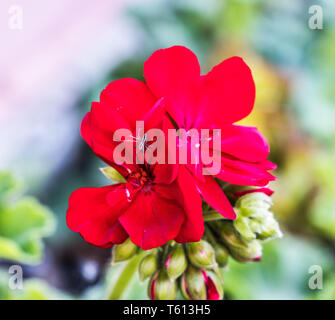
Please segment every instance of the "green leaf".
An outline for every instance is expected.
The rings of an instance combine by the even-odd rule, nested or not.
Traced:
[[[0,258],[4,258],[30,264],[34,264],[39,262],[42,256],[43,247],[42,238],[51,235],[55,228],[55,220],[49,209],[39,203],[36,199],[29,197],[25,197],[14,204],[5,207],[0,210]]]
[[[21,183],[11,174],[7,172],[0,172],[0,207],[4,205],[9,198],[20,190],[21,186]]]
[[[109,179],[117,183],[123,183],[127,181],[125,179],[118,171],[111,167],[103,167],[105,168],[100,168],[101,172]]]

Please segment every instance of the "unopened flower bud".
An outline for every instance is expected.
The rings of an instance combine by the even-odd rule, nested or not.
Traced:
[[[215,258],[218,265],[222,268],[226,266],[228,262],[229,254],[229,253],[226,247],[223,245],[219,243],[215,243],[214,247],[215,253]]]
[[[191,265],[189,265],[186,271],[183,275],[181,279],[181,292],[185,299],[192,300],[219,300],[223,298],[223,287],[221,279],[213,272],[202,269],[197,268]]]
[[[224,292],[223,288],[223,284],[222,280],[218,275],[211,271],[206,270],[202,270],[202,274],[203,274],[206,286],[207,300],[222,300]]]
[[[234,221],[234,225],[236,229],[246,241],[250,241],[254,239],[267,240],[282,237],[278,222],[274,219],[273,213],[269,210],[271,206],[272,202],[271,198],[263,192],[253,192],[241,196],[237,201],[235,210],[237,217]]]
[[[147,255],[140,261],[138,269],[139,275],[140,280],[143,281],[154,274],[156,272],[157,268],[157,255],[153,253]]]
[[[231,254],[234,259],[241,262],[245,262],[260,261],[262,256],[262,247],[259,241],[255,240],[254,240],[250,242],[249,242],[246,248],[242,248],[232,247],[229,248]]]
[[[258,223],[256,223],[256,225],[254,221],[249,221],[249,218],[245,217],[243,217],[238,209],[235,209],[237,216],[233,223],[235,228],[238,232],[243,238],[244,240],[249,241],[256,239],[256,235],[253,230],[255,230],[255,228]]]
[[[218,235],[220,240],[227,246],[230,251],[231,247],[244,249],[247,248],[247,244],[240,236],[235,229],[232,223],[228,221],[223,222],[222,221],[214,223],[211,224],[214,229]]]
[[[258,233],[257,238],[261,240],[268,240],[277,238],[281,238],[283,235],[279,227],[278,223],[275,219],[272,214],[270,216],[270,214],[265,218],[264,218],[261,225],[261,229]]]
[[[187,266],[187,261],[183,247],[180,245],[175,245],[169,253],[165,262],[165,265],[166,271],[170,279],[173,280],[177,279],[179,276],[183,274]]]
[[[267,210],[268,209],[272,206],[272,200],[270,196],[263,192],[257,192],[257,189],[253,192],[247,193],[238,198],[238,199],[235,205],[238,208],[262,208]]]
[[[148,294],[151,300],[175,300],[177,296],[177,287],[176,282],[171,280],[166,273],[164,269],[162,269],[156,273],[152,278],[149,284],[148,289]]]
[[[191,265],[189,265],[186,271],[183,275],[181,279],[181,292],[185,299],[192,300],[205,300],[207,296],[205,283],[203,275],[201,271],[202,270]]]
[[[115,263],[125,261],[129,259],[136,254],[138,248],[129,238],[121,244],[117,245],[114,245],[112,251],[112,263]]]
[[[213,247],[206,241],[202,240],[198,242],[192,242],[187,244],[187,248],[188,256],[192,264],[200,268],[212,268],[215,264],[215,253]]]

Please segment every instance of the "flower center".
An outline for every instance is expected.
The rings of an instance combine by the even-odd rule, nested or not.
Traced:
[[[128,175],[127,180],[127,181],[133,185],[133,186],[138,187],[144,186],[150,184],[151,180],[146,171],[141,168],[140,167],[139,171],[133,172]]]

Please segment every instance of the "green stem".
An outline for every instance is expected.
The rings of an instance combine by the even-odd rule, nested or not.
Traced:
[[[214,245],[216,244],[216,240],[213,234],[210,230],[208,226],[205,229],[204,236],[205,234],[205,238],[206,236],[208,240],[212,245]]]
[[[119,300],[132,279],[137,269],[139,263],[143,256],[145,252],[136,255],[130,259],[124,267],[116,282],[112,287],[108,295],[108,300]]]
[[[208,210],[210,211],[204,211],[203,215],[204,221],[212,221],[224,219],[221,214],[216,211]]]

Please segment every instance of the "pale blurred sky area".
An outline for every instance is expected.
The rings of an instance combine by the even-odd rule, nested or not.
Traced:
[[[106,72],[125,58],[139,45],[134,30],[123,15],[123,9],[131,1],[119,0],[102,0],[98,2],[89,0],[59,1],[26,0],[16,1],[2,0],[0,4],[0,38],[2,43],[0,53],[0,143],[1,147],[0,168],[5,169],[9,168],[29,177],[29,173],[39,172],[40,178],[49,172],[51,168],[59,166],[70,152],[74,142],[79,136],[77,111],[73,107],[81,95]]]

